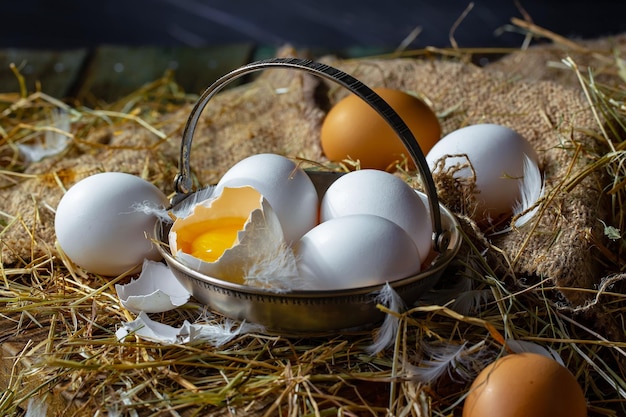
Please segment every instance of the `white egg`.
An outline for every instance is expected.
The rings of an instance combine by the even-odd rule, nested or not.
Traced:
[[[155,214],[136,209],[138,205],[156,209],[164,209],[168,204],[168,200],[164,193],[151,183],[141,178],[130,174],[118,172],[108,172],[94,175],[80,181],[70,188],[62,198],[57,208],[55,218],[55,231],[58,243],[69,259],[79,266],[90,272],[107,276],[116,276],[135,267],[140,268],[144,259],[159,260],[160,256],[155,245],[150,241],[157,219]]]
[[[279,219],[287,243],[295,242],[317,224],[319,201],[316,189],[308,175],[297,165],[292,160],[280,155],[267,153],[254,155],[239,161],[225,173],[216,186],[215,195],[219,194],[225,186],[232,187],[251,186],[261,193],[267,200]]]
[[[507,127],[494,124],[478,124],[465,127],[452,132],[440,139],[425,157],[431,171],[436,172],[441,167],[436,167],[437,162],[445,157],[445,163],[442,168],[447,169],[456,165],[467,164],[468,160],[475,172],[475,178],[477,193],[478,212],[473,216],[479,221],[496,221],[500,218],[510,215],[517,202],[521,200],[520,184],[524,176],[524,161],[526,156],[536,165],[538,160],[537,153],[529,142],[517,132]],[[470,178],[473,174],[467,166],[454,174],[459,178]]]
[[[426,259],[431,251],[433,228],[427,209],[423,201],[413,188],[400,178],[383,170],[365,169],[350,172],[337,179],[328,189],[322,198],[320,210],[320,221],[324,222],[334,218],[355,214],[371,214],[383,217],[397,224],[405,230],[413,240],[420,254],[421,259]]]
[[[319,224],[303,236],[294,248],[298,261],[298,268],[303,279],[308,280],[307,289],[324,290],[346,289],[381,284],[414,275],[421,271],[421,259],[411,237],[398,224],[379,216],[368,214],[355,214],[332,219]]]

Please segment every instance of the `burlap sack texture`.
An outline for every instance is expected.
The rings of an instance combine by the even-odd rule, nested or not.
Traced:
[[[172,182],[178,169],[182,131],[191,110],[192,105],[184,105],[173,111],[158,115],[147,122],[160,128],[168,137],[164,141],[133,121],[123,122],[92,129],[84,136],[79,136],[73,145],[64,153],[29,165],[25,171],[28,178],[1,179],[0,211],[11,216],[0,237],[2,253],[1,262],[7,267],[29,267],[59,254],[55,246],[54,211],[66,189],[85,177],[98,172],[119,171],[139,175],[152,182],[168,195],[173,192]],[[314,96],[318,80],[299,72],[278,70],[263,72],[251,83],[224,91],[209,103],[197,128],[191,154],[191,165],[200,183],[205,184],[215,183],[227,169],[246,156],[262,152],[271,152],[317,160],[321,160],[321,150],[316,135],[325,112],[317,107]],[[286,47],[284,54],[292,56],[298,52]],[[73,126],[73,133],[79,133],[79,126]]]
[[[485,70],[474,66],[457,62],[404,60],[369,61],[365,59],[347,62],[342,62],[330,59],[329,63],[348,72],[372,87],[382,86],[412,91],[426,98],[438,113],[448,115],[442,119],[444,133],[466,125],[481,123],[495,123],[511,127],[528,139],[537,151],[546,181],[546,194],[554,197],[540,217],[537,225],[532,222],[524,228],[503,235],[487,238],[503,253],[491,252],[504,273],[508,269],[520,277],[552,278],[559,287],[593,288],[600,280],[594,257],[594,239],[603,240],[602,224],[597,220],[603,218],[601,172],[593,173],[567,193],[559,192],[559,184],[574,172],[581,170],[594,156],[604,153],[603,144],[587,134],[600,130],[580,89],[566,87],[551,81],[520,82],[518,75]],[[463,217],[464,202],[458,200],[463,194],[440,189],[439,194],[443,202]],[[588,295],[574,291],[562,291],[572,305],[583,305]],[[575,146],[580,146],[586,151],[574,161],[573,157]],[[345,93],[337,90],[332,100],[340,99]],[[494,159],[499,157],[494,151]],[[479,232],[475,237],[481,239]]]
[[[542,81],[550,81],[575,88],[581,86],[575,71],[566,70],[562,60],[570,56],[582,73],[586,76],[589,69],[593,72],[595,80],[599,83],[613,85],[620,80],[615,61],[618,57],[623,59],[626,48],[626,34],[570,42],[566,45],[555,43],[551,43],[536,45],[527,49],[511,53],[488,65],[486,69],[508,74],[513,77],[529,82]]]
[[[486,70],[461,62],[410,59],[345,61],[329,57],[322,60],[353,75],[372,87],[382,86],[409,90],[421,95],[441,114],[444,133],[469,124],[490,122],[512,127],[527,138],[538,152],[549,194],[556,190],[568,171],[581,169],[595,153],[602,153],[601,144],[584,133],[597,131],[598,127],[580,90],[547,81],[524,82],[514,75]],[[191,154],[191,166],[202,183],[213,183],[235,162],[249,155],[262,152],[272,152],[324,162],[318,141],[320,124],[328,107],[345,95],[346,91],[301,71],[279,69],[266,71],[253,82],[221,93],[207,107],[197,130]],[[169,193],[179,154],[179,143],[182,127],[191,107],[185,106],[173,113],[163,114],[157,122],[169,135],[169,140],[159,142],[153,135],[131,123],[113,130],[105,128],[91,133],[84,141],[106,143],[104,147],[77,146],[65,155],[30,166],[27,172],[41,174],[38,178],[26,180],[8,189],[7,196],[0,201],[1,210],[20,218],[4,231],[2,251],[4,265],[25,262],[55,253],[52,211],[44,207],[56,207],[63,191],[53,182],[40,179],[56,171],[67,189],[80,177],[80,173],[98,171],[123,171],[142,175]],[[504,271],[514,271],[518,276],[538,278],[548,277],[561,287],[593,288],[600,279],[593,257],[593,239],[602,239],[601,216],[601,174],[593,174],[567,193],[555,192],[552,202],[542,215],[536,228],[526,228],[492,239],[493,244],[502,251],[499,261]],[[586,302],[583,293],[573,291],[563,293],[573,306]],[[461,207],[454,194],[440,193],[444,204],[453,209]],[[586,149],[576,162],[572,158],[576,144]],[[127,149],[130,145],[144,147],[140,149]]]

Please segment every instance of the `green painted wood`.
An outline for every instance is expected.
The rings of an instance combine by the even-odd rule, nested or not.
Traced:
[[[187,47],[164,48],[160,47],[130,47],[104,46],[92,51],[85,49],[54,51],[43,50],[11,49],[0,50],[0,93],[19,92],[20,86],[16,76],[10,68],[12,62],[24,78],[29,93],[35,91],[39,82],[43,92],[57,98],[69,98],[78,99],[88,105],[98,101],[111,102],[135,91],[144,85],[161,78],[169,70],[173,71],[176,80],[187,93],[200,93],[221,75],[250,61],[255,48],[250,43],[195,48]]]
[[[128,47],[118,47],[106,46],[97,49],[86,66],[76,94],[79,99],[93,97],[107,101],[111,101],[133,92],[143,85],[160,78],[169,70],[173,70],[176,80],[187,93],[200,93],[216,79],[227,72],[249,62],[253,51],[253,46],[248,44],[238,44],[236,45],[196,48]]]
[[[14,72],[9,67],[13,63],[25,80],[28,92],[35,92],[39,82],[42,92],[58,98],[64,98],[72,89],[79,75],[88,56],[88,49],[77,49],[57,51],[22,49],[5,49],[0,51],[0,93],[20,92],[20,85]]]

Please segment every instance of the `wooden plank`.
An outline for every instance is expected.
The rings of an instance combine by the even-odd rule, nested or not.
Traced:
[[[220,76],[248,62],[253,50],[252,45],[245,44],[199,48],[123,47],[106,46],[97,49],[86,67],[76,95],[79,99],[93,97],[107,101],[114,100],[132,92],[147,83],[160,78],[169,70],[174,70],[176,80],[187,93],[199,93]]]
[[[8,49],[0,50],[0,92],[20,92],[20,85],[9,65],[14,64],[25,79],[28,92],[36,91],[36,83],[40,83],[42,91],[54,97],[63,98],[70,92],[88,56],[88,49],[54,50]]]
[[[25,79],[28,92],[35,91],[39,82],[43,92],[58,98],[76,98],[89,105],[95,100],[113,101],[136,90],[145,84],[161,78],[169,70],[173,70],[177,81],[186,92],[198,94],[220,76],[231,70],[247,63],[251,59],[254,49],[253,44],[235,44],[231,45],[192,48],[188,47],[130,47],[104,46],[91,51],[85,49],[63,50],[44,50],[12,49],[0,50],[0,93],[20,92],[20,85],[10,66],[13,62]]]

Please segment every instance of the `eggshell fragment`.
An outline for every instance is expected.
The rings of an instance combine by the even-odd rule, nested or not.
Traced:
[[[298,268],[303,279],[307,280],[307,289],[326,290],[348,289],[381,284],[410,276],[419,273],[421,266],[419,253],[411,237],[397,224],[385,218],[370,214],[354,214],[335,218],[321,223],[303,236],[294,248],[298,261]]]
[[[189,333],[189,329],[191,325],[188,321],[184,322],[181,328],[176,328],[167,324],[153,320],[144,312],[140,312],[135,320],[124,324],[116,332],[117,339],[122,342],[131,334],[142,339],[167,345],[172,344],[182,343],[186,342],[183,335]]]
[[[295,242],[309,230],[317,224],[319,200],[314,184],[305,172],[291,160],[281,155],[267,153],[253,155],[240,161],[230,168],[217,183],[214,193],[219,194],[224,187],[234,187],[251,186],[261,193],[269,203],[279,219],[285,240],[289,244]]]
[[[156,247],[150,239],[157,221],[157,216],[138,207],[147,206],[164,210],[170,204],[164,193],[151,183],[137,176],[120,172],[106,172],[87,177],[72,186],[62,198],[57,207],[55,218],[55,232],[59,245],[68,257],[79,266],[90,272],[107,276],[115,276],[141,267],[143,259],[159,260],[161,257]]]
[[[191,323],[185,319],[182,325],[178,328],[153,320],[144,312],[140,312],[135,320],[130,322],[122,323],[121,327],[116,331],[116,336],[119,341],[123,342],[130,335],[146,340],[166,345],[199,342],[208,343],[215,347],[221,346],[239,335],[255,332],[263,332],[265,328],[256,324],[243,322],[237,324],[229,319],[222,323],[209,323],[205,324],[197,323]]]
[[[587,417],[587,408],[585,396],[575,377],[568,369],[549,357],[535,353],[526,352],[506,355],[487,366],[478,376],[472,384],[464,403],[462,417],[473,417],[496,416],[503,417]]]
[[[286,275],[296,274],[295,259],[291,253],[279,250],[286,247],[280,223],[269,202],[255,189],[248,186],[242,187],[224,187],[216,197],[196,205],[189,216],[177,219],[170,230],[169,239],[171,252],[183,263],[195,270],[209,276],[244,285],[250,271],[258,270],[258,265],[268,263],[268,257],[274,257],[278,251],[282,254],[283,269]],[[216,261],[208,262],[192,255],[188,248],[192,241],[214,224],[218,224],[226,219],[236,217],[246,219],[242,229],[237,232],[237,239]]]
[[[143,264],[142,271],[138,278],[125,285],[116,284],[115,288],[121,303],[124,307],[133,312],[138,313],[142,311],[148,313],[158,313],[168,311],[183,305],[189,300],[190,294],[174,275],[166,265],[160,262],[145,260]]]
[[[443,137],[425,156],[430,169],[435,173],[442,169],[447,170],[455,166],[461,168],[453,174],[458,178],[472,178],[473,174],[471,168],[462,166],[470,163],[475,173],[477,211],[473,216],[477,221],[495,223],[500,219],[511,215],[514,207],[521,199],[520,184],[524,177],[524,166],[527,156],[533,164],[538,165],[538,156],[531,144],[515,130],[496,124],[477,124],[458,129]]]
[[[331,185],[323,196],[320,207],[320,221],[324,222],[334,218],[355,214],[371,214],[383,217],[401,226],[412,238],[419,252],[421,260],[425,260],[431,252],[433,228],[429,213],[424,201],[420,195],[402,179],[388,172],[370,169],[365,169],[350,172],[342,176]]]

